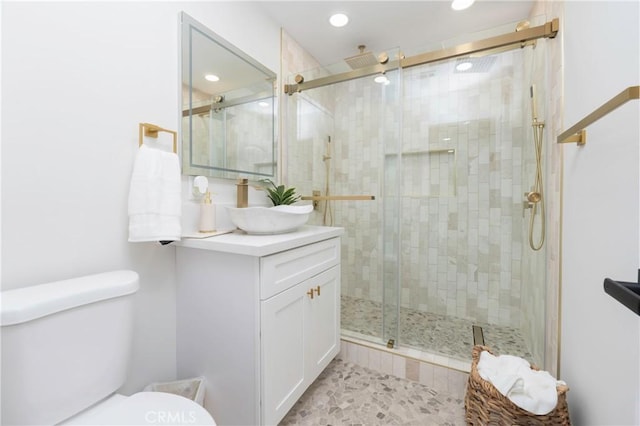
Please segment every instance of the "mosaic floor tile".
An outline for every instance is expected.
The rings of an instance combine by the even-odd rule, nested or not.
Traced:
[[[424,385],[407,379],[403,379],[345,362],[338,355],[308,389],[280,423],[281,426],[294,425],[403,425],[427,426],[436,425],[451,426],[464,425],[464,404],[463,399],[440,393]]]

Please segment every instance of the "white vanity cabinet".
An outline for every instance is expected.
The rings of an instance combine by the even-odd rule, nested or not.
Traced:
[[[238,233],[220,236],[206,240],[184,240],[177,246],[177,361],[179,378],[202,376],[206,378],[205,408],[210,411],[218,424],[273,425],[278,423],[339,351],[340,321],[340,228],[306,226],[294,233],[270,236],[254,236]]]

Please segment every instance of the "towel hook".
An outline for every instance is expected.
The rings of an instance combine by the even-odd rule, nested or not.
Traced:
[[[143,146],[143,135],[148,137],[157,138],[159,132],[165,132],[173,134],[173,152],[177,154],[177,132],[175,131],[169,130],[153,124],[147,123],[139,123],[139,146]]]

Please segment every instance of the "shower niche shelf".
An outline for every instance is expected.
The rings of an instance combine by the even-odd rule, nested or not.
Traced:
[[[640,316],[640,269],[638,272],[638,283],[629,282],[615,281],[606,277],[604,280],[604,291],[608,294],[635,313]]]
[[[457,177],[456,170],[456,149],[452,148],[441,149],[406,151],[398,153],[385,153],[385,167],[389,170],[395,170],[398,156],[402,157],[403,168],[413,171],[403,180],[403,197],[412,198],[443,198],[456,196]]]

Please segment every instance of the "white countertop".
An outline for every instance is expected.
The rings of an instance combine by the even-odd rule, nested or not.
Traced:
[[[184,238],[174,243],[177,247],[182,247],[216,251],[253,256],[264,256],[324,240],[340,236],[344,233],[344,229],[339,227],[332,227],[304,225],[294,232],[272,235],[250,235],[241,230],[237,230],[231,233],[199,239]]]

